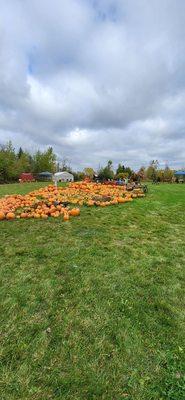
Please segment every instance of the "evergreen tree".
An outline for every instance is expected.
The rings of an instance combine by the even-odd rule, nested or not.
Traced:
[[[46,171],[53,173],[56,171],[56,157],[53,151],[53,147],[49,147],[46,151],[42,153],[39,149],[34,155],[33,158],[33,171],[34,173],[38,173]]]
[[[18,159],[20,159],[24,152],[23,151],[21,147],[20,147],[17,155]]]
[[[107,164],[104,168],[100,168],[100,170],[98,172],[98,177],[100,180],[101,181],[112,179],[114,178],[114,173],[112,167],[113,164],[111,160],[109,160]]]

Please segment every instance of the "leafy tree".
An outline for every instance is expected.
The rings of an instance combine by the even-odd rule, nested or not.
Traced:
[[[116,175],[116,179],[124,179],[128,178],[128,173],[126,172],[121,172]]]
[[[56,157],[51,146],[46,151],[42,153],[39,149],[33,157],[33,172],[35,173],[39,173],[45,171],[47,171],[53,173],[56,171]]]
[[[157,176],[158,180],[160,180],[162,182],[171,182],[174,174],[172,170],[167,166],[166,165],[165,169],[161,169],[157,171]]]
[[[119,174],[124,172],[124,166],[122,166],[119,162],[116,172],[117,177],[118,175]]]
[[[124,171],[126,174],[127,172],[129,177],[133,174],[133,170],[129,167],[125,167]]]
[[[129,167],[125,167],[123,164],[122,166],[119,162],[118,167],[116,171],[116,176],[119,176],[117,175],[121,173],[125,173],[128,175],[126,176],[131,176],[133,172],[131,168]]]
[[[51,146],[45,152],[37,151],[33,157],[27,152],[26,152],[20,147],[19,151],[16,153],[14,148],[11,142],[7,142],[9,143],[0,146],[0,180],[3,184],[3,182],[9,182],[17,180],[22,172],[34,172],[36,173],[48,170],[50,172],[55,172],[56,168],[56,157]]]
[[[107,164],[104,168],[100,168],[100,170],[98,172],[98,177],[100,180],[101,181],[112,179],[114,178],[114,173],[112,167],[113,164],[111,160],[109,160]]]
[[[13,181],[17,178],[16,163],[16,154],[11,141],[9,141],[5,146],[1,146],[0,151],[0,178],[1,182],[4,182]]]
[[[20,159],[24,152],[23,151],[21,147],[20,147],[17,155],[18,159]]]
[[[157,171],[159,164],[158,160],[152,160],[149,166],[146,171],[146,175],[148,179],[152,179],[153,181],[157,180]]]
[[[25,152],[22,151],[22,153],[18,159],[16,165],[17,174],[19,175],[23,172],[31,172],[32,170],[32,161],[30,157],[29,153]]]
[[[145,167],[143,166],[142,165],[137,173],[138,177],[142,180],[145,179],[146,175]]]
[[[72,173],[72,168],[71,170],[69,159],[64,157],[59,165],[59,171],[66,171],[70,173]]]
[[[94,168],[88,167],[84,169],[84,171],[85,175],[92,179],[93,179],[93,177],[95,173],[96,172],[92,169]]]
[[[112,170],[113,164],[112,160],[108,160],[107,165],[107,167],[111,170]]]
[[[84,180],[85,176],[85,173],[80,171],[76,171],[78,172],[72,172],[73,176],[74,176],[74,180],[76,181],[80,181]]]
[[[171,182],[174,175],[173,170],[170,169],[168,165],[167,164],[164,170],[164,180],[167,181]]]

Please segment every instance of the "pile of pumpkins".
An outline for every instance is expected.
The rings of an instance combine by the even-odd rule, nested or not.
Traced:
[[[71,216],[80,216],[80,208],[78,207],[85,205],[90,207],[95,206],[105,207],[132,201],[134,198],[141,197],[145,197],[141,189],[135,189],[130,192],[126,191],[126,187],[112,186],[94,183],[80,182],[76,183],[72,183],[65,187],[60,187],[56,188],[53,184],[34,191],[26,195],[8,195],[0,199],[0,221],[5,219],[10,220],[23,218],[47,219],[48,217],[52,217],[56,218],[62,216],[64,221],[68,221]],[[72,209],[71,205],[75,205]]]

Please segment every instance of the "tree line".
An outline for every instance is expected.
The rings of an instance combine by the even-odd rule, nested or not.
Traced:
[[[174,177],[175,171],[171,170],[167,164],[164,169],[159,169],[159,162],[153,159],[147,167],[143,166],[136,172],[129,167],[130,166],[125,166],[119,163],[115,173],[113,169],[113,164],[111,160],[109,160],[106,166],[99,168],[98,173],[97,171],[97,176],[100,181],[107,180],[115,179],[119,180],[119,179],[123,180],[128,178],[134,181],[149,180],[156,182],[171,182]],[[89,168],[84,172],[91,177],[95,174],[94,170]],[[92,171],[86,171],[90,169]]]
[[[57,158],[52,147],[49,147],[44,151],[37,150],[34,154],[30,154],[28,151],[24,151],[21,146],[17,152],[10,141],[6,144],[0,146],[0,183],[3,183],[17,181],[23,172],[31,172],[35,177],[38,173],[46,171],[53,173],[60,170],[67,171],[74,175],[75,180],[83,180],[86,176],[92,179],[95,177],[101,181],[115,179],[123,179],[128,178],[134,180],[171,181],[175,172],[166,165],[164,169],[159,169],[159,164],[157,160],[152,160],[148,167],[143,166],[136,172],[129,167],[119,163],[115,172],[113,168],[113,163],[110,159],[105,166],[99,167],[98,171],[94,171],[94,169],[90,167],[86,168],[82,171],[73,171],[65,158],[61,164],[57,163]]]
[[[39,150],[32,155],[27,151],[25,151],[21,148],[16,152],[11,142],[7,142],[9,143],[0,146],[0,183],[17,181],[21,173],[26,172],[30,172],[33,174],[38,174],[39,172],[46,171],[52,172],[52,173],[56,171],[56,156],[53,151],[52,147],[50,147],[46,150],[42,152]]]

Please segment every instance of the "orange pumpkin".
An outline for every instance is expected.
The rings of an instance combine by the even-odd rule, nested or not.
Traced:
[[[78,208],[73,208],[75,209],[71,209],[69,212],[70,215],[72,216],[76,216],[80,215],[80,209]]]
[[[0,211],[0,220],[1,220],[5,219],[5,215],[4,212]]]
[[[45,214],[41,214],[41,218],[43,219],[47,219],[48,217],[49,216]]]
[[[28,213],[27,216],[27,218],[32,218],[32,214],[30,213]]]
[[[117,199],[113,199],[111,202],[112,205],[114,205],[118,204],[118,200]]]
[[[27,213],[24,212],[20,214],[20,217],[23,218],[27,218]]]
[[[92,200],[89,200],[87,203],[88,206],[92,206],[96,203]]]
[[[73,208],[69,211],[69,207],[64,207],[63,204],[67,204],[95,206],[105,207],[110,205],[114,205],[131,201],[137,197],[145,197],[141,189],[136,189],[131,192],[128,192],[125,187],[113,185],[110,186],[106,184],[105,185],[88,182],[71,183],[66,187],[58,187],[57,189],[52,185],[33,191],[26,195],[7,195],[0,199],[0,220],[5,218],[10,219],[14,219],[16,213],[16,218],[45,218],[49,215],[56,217],[64,214],[64,220],[68,221],[69,215],[76,216],[80,214],[80,210],[77,208]],[[105,201],[108,196],[111,200]],[[22,212],[18,210],[22,208]]]
[[[63,218],[64,221],[68,221],[69,219],[69,214],[68,213],[64,213]]]
[[[120,197],[117,199],[118,203],[125,203],[125,198],[121,197]]]
[[[13,220],[15,218],[15,214],[12,212],[8,212],[6,215],[6,219],[11,220]]]
[[[60,213],[59,211],[56,211],[53,216],[56,218],[59,217]]]
[[[34,218],[39,219],[41,217],[40,214],[36,213],[34,213]]]

